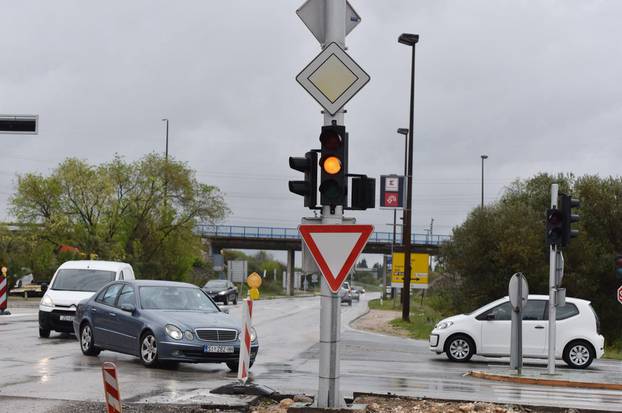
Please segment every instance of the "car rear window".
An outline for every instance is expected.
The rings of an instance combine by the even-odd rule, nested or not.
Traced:
[[[566,304],[562,306],[558,306],[556,312],[556,320],[563,320],[579,314],[579,311],[575,305],[571,303],[566,303]]]
[[[106,284],[114,280],[116,273],[112,271],[108,271],[88,269],[60,269],[56,275],[54,282],[51,288],[52,290],[73,291],[93,292],[97,291]]]

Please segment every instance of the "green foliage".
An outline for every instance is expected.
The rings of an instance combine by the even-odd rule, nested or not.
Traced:
[[[429,340],[429,335],[437,322],[445,316],[429,305],[429,299],[426,295],[422,302],[418,293],[411,302],[410,322],[406,322],[399,318],[391,320],[390,323],[393,327],[404,329],[412,338]],[[401,305],[399,300],[384,300],[381,304],[379,299],[369,300],[368,304],[370,309],[388,310],[401,311]]]
[[[587,176],[576,178],[571,175],[552,176],[540,174],[528,180],[514,182],[505,192],[500,201],[486,207],[474,209],[463,224],[453,229],[453,239],[443,246],[439,258],[443,274],[434,282],[430,292],[434,297],[431,302],[435,307],[445,313],[467,312],[495,299],[507,295],[507,285],[512,274],[521,270],[527,277],[531,294],[548,294],[548,280],[549,274],[548,247],[545,242],[545,211],[550,205],[550,185],[555,182],[560,184],[560,192],[570,193],[581,201],[580,220],[577,226],[581,234],[564,250],[565,270],[563,286],[567,288],[567,295],[590,300],[600,318],[603,332],[609,341],[622,337],[622,320],[619,316],[619,305],[613,296],[617,286],[613,270],[614,254],[622,250],[622,178]]]
[[[222,219],[228,211],[220,191],[215,187],[198,182],[193,171],[186,164],[154,154],[150,154],[130,164],[118,156],[111,162],[95,166],[78,159],[67,159],[48,176],[37,174],[26,174],[18,177],[17,190],[11,200],[13,214],[24,227],[11,237],[23,245],[20,250],[32,251],[30,262],[16,252],[7,255],[33,269],[37,278],[48,279],[57,265],[68,259],[96,257],[100,259],[120,260],[132,263],[138,277],[175,280],[194,279],[198,273],[210,272],[211,268],[202,264],[202,246],[200,238],[193,233],[196,224]],[[62,245],[77,247],[81,253],[59,252]]]
[[[243,252],[235,250],[224,250],[223,254],[225,261],[234,260],[246,260],[249,274],[255,272],[263,277],[264,269],[266,273],[266,277],[262,279],[262,286],[259,288],[262,299],[268,296],[283,295],[283,290],[282,286],[283,278],[282,273],[286,270],[286,266],[282,263],[274,259],[272,255],[264,251],[260,251],[253,255],[248,255]],[[239,296],[246,296],[247,290],[246,284],[244,284]],[[276,279],[273,277],[276,271]]]

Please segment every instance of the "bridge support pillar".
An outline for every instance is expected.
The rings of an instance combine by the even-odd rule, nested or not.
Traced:
[[[286,293],[289,297],[294,295],[294,274],[295,254],[295,250],[291,249],[287,249],[287,289]]]

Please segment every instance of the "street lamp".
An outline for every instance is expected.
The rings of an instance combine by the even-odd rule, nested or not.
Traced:
[[[165,156],[165,160],[168,160],[168,153],[169,143],[168,145],[169,139],[169,121],[166,117],[161,120],[166,122],[166,137]]]
[[[480,156],[482,161],[481,164],[481,209],[485,208],[484,207],[484,160],[488,158],[488,156],[484,154]]]
[[[165,155],[165,159],[164,182],[164,209],[166,209],[167,203],[168,181],[168,152],[169,144],[168,146],[169,128],[169,121],[166,117],[161,120],[166,122],[166,134]]]
[[[404,176],[408,175],[407,174],[407,165],[408,145],[408,137],[409,129],[407,128],[398,128],[397,131],[398,134],[404,135],[405,142],[404,161]]]
[[[415,55],[416,45],[419,39],[419,34],[402,33],[398,38],[398,42],[411,47],[412,51],[411,74],[410,107],[408,150],[407,185],[407,192],[406,207],[404,211],[403,233],[404,255],[404,270],[402,321],[409,321],[410,305],[410,288],[411,266],[410,257],[411,243],[412,199],[412,183],[413,161],[413,142],[414,120],[414,103],[415,81]]]

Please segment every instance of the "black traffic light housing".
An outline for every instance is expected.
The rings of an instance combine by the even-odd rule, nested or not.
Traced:
[[[616,277],[617,279],[622,281],[622,255],[618,254],[617,254],[615,258],[615,271]]]
[[[365,175],[355,175],[352,180],[352,189],[351,210],[365,210],[369,208],[375,208],[375,178],[369,178]]]
[[[547,238],[547,245],[561,246],[563,238],[563,212],[559,209],[553,208],[547,210],[547,220],[546,224]]]
[[[579,215],[571,213],[573,208],[579,208],[580,204],[579,200],[573,198],[569,195],[561,194],[559,203],[563,214],[563,222],[562,241],[561,245],[565,247],[568,245],[571,239],[577,237],[580,231],[572,229],[572,223],[579,221]]]
[[[320,137],[321,144],[319,165],[321,170],[319,187],[320,197],[320,204],[323,206],[347,206],[348,166],[347,155],[348,157],[348,141],[345,126],[333,124],[334,125],[323,126]]]
[[[317,205],[317,178],[318,156],[316,151],[310,151],[305,154],[305,157],[289,157],[289,166],[291,168],[304,173],[304,181],[289,181],[288,185],[290,192],[304,196],[304,206],[314,210]]]

